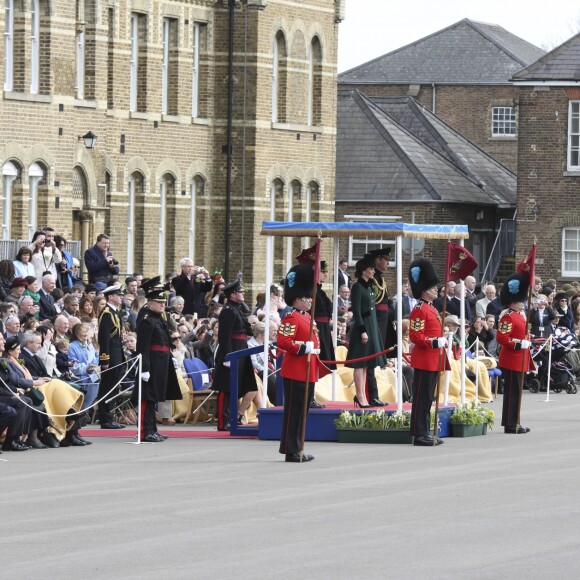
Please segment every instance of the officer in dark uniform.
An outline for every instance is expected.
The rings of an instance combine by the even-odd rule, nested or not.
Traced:
[[[370,282],[371,287],[375,295],[376,316],[380,334],[385,349],[395,346],[397,342],[397,335],[394,323],[394,311],[392,307],[392,301],[389,296],[386,280],[382,278],[388,267],[388,259],[391,249],[389,248],[379,248],[368,253],[365,258],[370,257],[374,262],[375,273],[373,278]],[[368,389],[368,398],[371,405],[376,406],[382,406],[387,404],[379,399],[378,394],[378,389],[374,371],[368,373],[367,377]],[[387,358],[396,356],[396,349],[386,354]]]
[[[219,391],[218,398],[218,431],[230,430],[230,361],[225,361],[225,357],[230,353],[248,348],[247,341],[252,334],[251,326],[244,312],[244,290],[239,279],[238,279],[224,287],[223,292],[226,299],[226,304],[219,314],[218,347],[215,358],[215,370],[213,382],[213,389]],[[238,364],[238,398],[242,397],[249,392],[258,390],[250,356],[239,359]]]
[[[106,402],[112,395],[111,390],[121,379],[125,370],[124,364],[125,360],[121,336],[122,322],[119,311],[121,307],[123,294],[120,283],[106,288],[103,293],[108,302],[101,312],[98,319],[99,325],[98,333],[99,351],[99,359],[101,371],[101,378],[97,398],[102,399],[98,406],[98,418],[102,429],[121,429],[125,427],[115,421],[112,412],[114,401]]]
[[[149,291],[146,296],[149,300],[148,308],[137,324],[137,353],[142,355],[141,394],[141,441],[151,443],[162,442],[167,438],[157,431],[155,415],[155,404],[167,400],[181,399],[182,397],[171,355],[171,340],[165,312],[167,297],[168,293],[163,286],[157,286]],[[138,401],[138,392],[134,388],[133,399],[134,403]]]

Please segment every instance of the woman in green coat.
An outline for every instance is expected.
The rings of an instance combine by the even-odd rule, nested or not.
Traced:
[[[354,378],[356,393],[354,400],[355,405],[362,407],[369,407],[366,395],[366,377],[369,368],[386,365],[386,359],[384,355],[363,361],[350,363],[348,361],[372,355],[381,352],[383,348],[376,316],[375,303],[375,296],[370,283],[374,276],[374,261],[365,255],[356,265],[356,276],[358,280],[351,288],[351,310],[353,314],[354,324],[351,334],[346,366],[354,369]]]

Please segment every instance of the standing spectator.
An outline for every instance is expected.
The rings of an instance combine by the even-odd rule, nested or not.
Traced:
[[[46,272],[50,272],[54,276],[55,284],[58,278],[57,265],[61,263],[62,259],[62,255],[60,251],[56,246],[54,239],[54,234],[53,230],[46,227],[44,231],[36,231],[33,236],[32,242],[28,247],[32,253],[31,262],[35,270],[35,275],[38,281],[39,285],[42,284],[42,278]]]
[[[416,303],[416,299],[410,294],[410,286],[408,277],[402,280],[402,318],[408,318],[410,314]],[[397,309],[397,304],[399,299],[399,295],[393,301],[393,310],[396,315]]]
[[[28,276],[35,276],[35,271],[34,267],[31,262],[32,252],[28,247],[21,247],[13,263],[15,268],[15,276],[25,278]]]
[[[497,331],[495,327],[496,319],[494,315],[490,314],[491,315],[486,315],[485,320],[486,320],[488,333],[490,333],[492,337],[487,346],[487,350],[490,356],[497,359],[498,355]]]
[[[574,318],[572,310],[568,306],[569,302],[569,298],[566,292],[559,292],[555,297],[553,304],[554,309],[555,308],[556,312],[562,315],[558,325],[567,327],[575,335],[575,327]]]
[[[447,314],[455,315],[460,319],[461,300],[465,301],[464,302],[465,316],[465,323],[470,324],[472,320],[472,311],[470,305],[468,301],[465,297],[465,291],[462,296],[461,286],[458,282],[454,287],[454,295],[452,298],[448,298],[447,303]]]
[[[172,285],[175,290],[177,296],[183,296],[185,303],[183,314],[197,314],[200,318],[205,316],[206,308],[204,301],[205,293],[212,290],[212,281],[207,270],[202,267],[195,267],[191,258],[183,258],[180,262],[181,274],[172,279]]]
[[[344,310],[346,313],[350,308],[350,290],[348,286],[344,285],[339,288],[339,295],[337,300],[337,304],[338,308]]]
[[[39,301],[40,311],[39,315],[41,320],[53,319],[58,313],[52,293],[56,286],[54,276],[49,273],[43,276],[41,280],[42,287],[39,291],[40,299]]]
[[[134,296],[134,297],[138,296],[139,285],[136,278],[131,276],[125,277],[125,295],[130,294]]]
[[[499,296],[495,296],[497,297],[490,301],[486,308],[486,317],[489,315],[493,315],[495,318],[497,324],[499,316],[503,309]],[[501,292],[501,287],[497,289]]]
[[[59,286],[62,288],[72,288],[73,284],[72,274],[74,266],[72,253],[71,254],[65,250],[66,244],[66,239],[61,236],[57,235],[54,238],[56,248],[61,252],[62,258],[61,262],[58,265],[58,279],[60,282]]]
[[[495,299],[496,295],[496,289],[494,285],[489,283],[484,287],[484,292],[485,296],[476,302],[475,308],[476,316],[485,317],[486,313],[487,306],[491,301]]]
[[[97,238],[96,243],[93,247],[86,250],[84,255],[84,259],[87,269],[89,282],[94,284],[99,281],[106,284],[111,276],[118,275],[119,273],[118,261],[114,258],[110,248],[110,238],[105,234],[99,234]]]
[[[352,281],[347,271],[348,267],[348,263],[347,260],[340,260],[339,264],[339,268],[337,274],[337,282],[336,284],[339,288],[343,286],[351,287]]]
[[[471,275],[466,277],[464,281],[465,291],[465,297],[470,306],[472,313],[476,312],[475,311],[475,305],[478,300],[478,297],[475,291],[476,287],[476,279]]]
[[[554,317],[553,311],[548,305],[547,297],[542,294],[538,294],[535,300],[534,308],[532,308],[529,315],[530,333],[533,338],[548,338],[552,333],[551,321]]]

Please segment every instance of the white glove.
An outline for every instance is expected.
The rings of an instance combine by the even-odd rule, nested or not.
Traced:
[[[520,344],[521,349],[529,349],[530,347],[530,341],[523,339]]]
[[[150,377],[150,372],[143,372],[142,371],[141,376],[142,381],[147,382],[149,381]]]
[[[225,361],[224,363],[223,361],[223,366],[227,368],[230,368],[231,366],[231,361]]]
[[[307,341],[305,344],[305,353],[308,354],[313,352],[314,348],[314,342],[312,341]]]
[[[437,340],[437,347],[440,348],[444,348],[447,346],[448,342],[446,337],[439,337]]]
[[[320,354],[320,350],[319,348],[315,348],[311,350],[310,354],[316,355]]]

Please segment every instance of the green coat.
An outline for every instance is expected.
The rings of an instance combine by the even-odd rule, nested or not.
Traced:
[[[380,352],[384,349],[376,317],[375,302],[375,295],[370,284],[359,278],[357,282],[352,286],[350,298],[354,321],[354,324],[350,338],[347,361]],[[352,368],[358,368],[382,366],[387,365],[385,355],[380,356],[366,361],[351,363],[347,362],[345,366]],[[361,337],[362,332],[367,332],[368,340],[367,344],[362,344]]]

